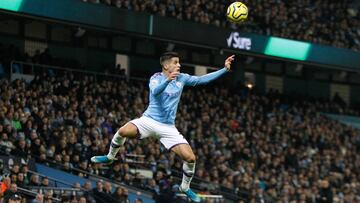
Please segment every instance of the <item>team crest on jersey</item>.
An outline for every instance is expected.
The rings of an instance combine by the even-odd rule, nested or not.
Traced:
[[[176,86],[180,87],[178,88],[182,87],[182,83],[180,82],[176,82]]]

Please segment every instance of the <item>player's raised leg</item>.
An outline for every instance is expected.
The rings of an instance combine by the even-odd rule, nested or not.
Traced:
[[[110,149],[108,155],[98,156],[93,156],[90,160],[94,163],[105,163],[109,164],[113,162],[121,146],[125,144],[126,138],[136,138],[138,135],[138,129],[133,123],[129,122],[123,126],[119,129],[113,137],[110,145]]]
[[[195,156],[189,144],[180,144],[170,149],[183,159],[183,175],[182,182],[179,188],[179,190],[187,195],[192,201],[196,202],[200,202],[201,200],[199,196],[190,189],[190,184],[192,179],[195,172],[196,157]]]

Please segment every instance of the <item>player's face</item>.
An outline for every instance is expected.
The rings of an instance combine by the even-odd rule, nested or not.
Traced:
[[[175,72],[175,71],[180,72],[180,68],[181,66],[179,61],[179,57],[174,57],[170,59],[167,61],[168,62],[164,64],[165,69],[170,73]]]

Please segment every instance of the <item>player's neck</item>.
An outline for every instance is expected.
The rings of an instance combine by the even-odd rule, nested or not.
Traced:
[[[163,75],[167,77],[168,77],[170,73],[168,71],[164,70],[162,70]]]

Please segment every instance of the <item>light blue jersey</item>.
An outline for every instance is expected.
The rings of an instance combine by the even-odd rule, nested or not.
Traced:
[[[150,79],[149,86],[150,90],[149,99],[150,103],[147,109],[143,114],[145,116],[153,119],[159,122],[166,124],[175,124],[175,120],[178,106],[180,99],[184,86],[194,86],[198,85],[205,84],[216,79],[228,71],[224,68],[217,71],[201,76],[192,76],[188,74],[181,73],[175,80],[169,81],[166,76],[162,73],[155,73]]]

